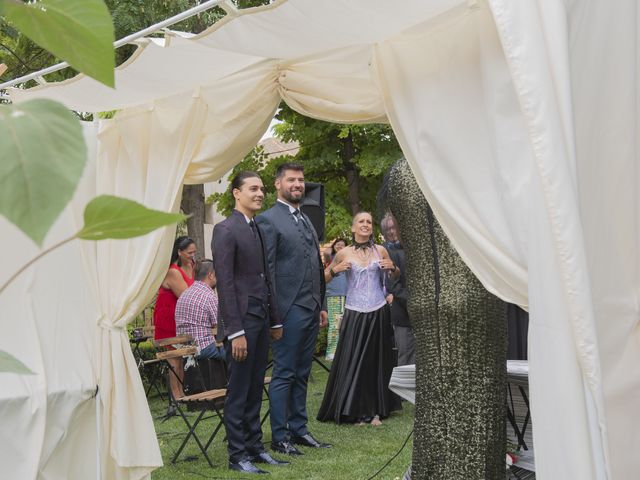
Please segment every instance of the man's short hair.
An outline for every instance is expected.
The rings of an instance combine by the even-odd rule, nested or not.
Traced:
[[[256,172],[250,171],[241,171],[232,178],[231,185],[231,193],[235,189],[240,189],[246,180],[250,178],[261,178]]]
[[[195,280],[201,281],[205,279],[214,269],[213,265],[213,261],[209,259],[196,260],[196,267]]]
[[[302,165],[294,163],[283,163],[277,167],[275,178],[278,179],[283,177],[285,171],[289,170],[296,171],[304,173],[304,168]]]

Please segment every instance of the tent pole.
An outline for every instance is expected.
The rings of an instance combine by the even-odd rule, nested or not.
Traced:
[[[126,44],[184,20],[220,4],[221,7],[228,13],[230,8],[227,0],[208,0],[194,7],[158,23],[118,40],[114,44],[115,49]],[[61,70],[70,66],[66,61],[32,73],[0,84],[0,90],[35,79],[38,77]]]

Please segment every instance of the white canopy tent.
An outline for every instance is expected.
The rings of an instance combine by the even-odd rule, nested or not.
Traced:
[[[45,241],[49,246],[77,230],[85,202],[99,193],[126,196],[156,209],[177,210],[182,184],[216,180],[250,150],[266,129],[281,99],[302,114],[335,122],[361,123],[389,121],[435,214],[460,254],[486,287],[504,299],[530,308],[530,391],[538,478],[632,479],[640,462],[631,452],[639,451],[640,349],[640,219],[638,125],[640,106],[639,10],[636,1],[598,2],[523,0],[405,0],[393,3],[381,0],[283,0],[263,8],[234,13],[196,37],[169,36],[163,46],[148,41],[117,73],[115,91],[82,76],[57,84],[10,92],[14,102],[49,97],[80,111],[121,110],[114,118],[85,126],[91,158],[75,197]],[[0,312],[7,325],[0,346],[34,369],[36,376],[0,375],[0,409],[3,419],[1,459],[11,478],[143,478],[161,462],[151,420],[124,327],[152,296],[164,273],[173,233],[169,228],[135,240],[71,243],[34,266],[0,296]],[[1,282],[37,251],[14,226],[0,217],[3,270]]]

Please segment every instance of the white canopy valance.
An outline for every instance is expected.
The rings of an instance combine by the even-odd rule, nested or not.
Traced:
[[[611,7],[597,2],[410,0],[393,3],[381,0],[290,0],[233,15],[196,37],[169,36],[164,46],[149,41],[117,73],[115,91],[84,77],[26,90],[11,90],[14,101],[49,97],[80,111],[120,110],[115,117],[86,127],[92,155],[80,189],[45,243],[50,244],[70,233],[87,199],[102,192],[122,195],[159,209],[177,209],[182,184],[217,180],[253,147],[266,129],[281,99],[303,114],[335,122],[390,122],[433,211],[461,255],[486,287],[504,299],[530,307],[530,391],[538,478],[632,479],[640,464],[631,452],[638,450],[640,377],[634,373],[640,363],[640,299],[638,126],[638,12],[635,0],[621,0]],[[58,477],[54,466],[81,442],[87,452],[99,445],[101,462],[86,453],[84,468],[100,468],[104,478],[142,478],[160,462],[152,425],[123,328],[153,294],[165,271],[172,231],[160,231],[140,239],[73,244],[33,268],[0,297],[3,318],[20,318],[13,340],[0,339],[0,347],[24,360],[38,375],[31,378],[0,377],[0,395],[32,399],[30,422],[23,407],[11,409],[13,443],[0,451],[6,466],[28,445],[41,454],[32,464],[15,466],[13,478]],[[27,240],[11,225],[1,218],[4,279],[21,264],[10,248]],[[70,404],[91,405],[96,384],[100,389],[98,409],[61,417],[51,405],[62,388]],[[28,350],[20,347],[33,333],[60,324],[76,324],[81,335],[40,337]],[[76,377],[73,387],[55,375],[58,356]],[[53,297],[49,285],[38,278],[75,278]],[[81,292],[84,308],[68,309]],[[41,312],[44,301],[58,307]],[[93,366],[75,371],[73,364]]]

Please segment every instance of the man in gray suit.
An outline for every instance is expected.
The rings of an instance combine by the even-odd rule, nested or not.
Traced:
[[[272,450],[285,454],[301,455],[295,444],[316,448],[327,448],[331,445],[317,441],[308,431],[306,405],[307,387],[319,326],[326,326],[327,312],[322,308],[324,292],[324,275],[316,231],[307,216],[300,211],[300,206],[305,190],[303,166],[287,163],[278,167],[275,182],[278,198],[276,204],[255,219],[263,235],[269,271],[275,272],[275,287],[277,302],[283,325],[283,337],[272,345],[274,365],[269,393],[271,410]]]

